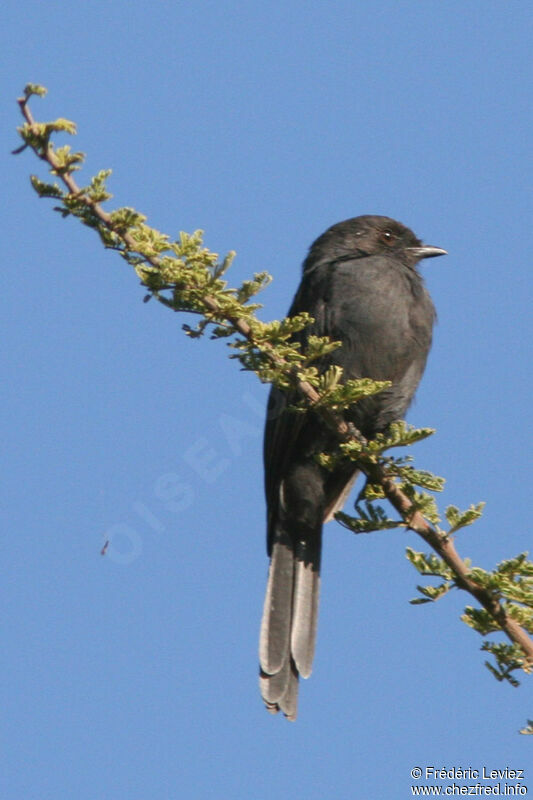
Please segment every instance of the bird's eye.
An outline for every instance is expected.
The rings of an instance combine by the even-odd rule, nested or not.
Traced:
[[[394,233],[391,230],[387,229],[383,231],[382,230],[381,236],[382,242],[383,240],[386,244],[390,244],[394,241],[395,237]]]

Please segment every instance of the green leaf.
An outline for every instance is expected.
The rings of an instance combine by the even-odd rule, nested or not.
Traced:
[[[48,138],[52,132],[64,132],[74,136],[77,132],[77,126],[73,121],[63,118],[59,118],[54,121],[44,124],[44,133]]]
[[[393,463],[389,468],[389,472],[394,475],[400,477],[403,483],[415,485],[433,492],[439,492],[444,489],[445,479],[425,470],[418,470],[410,466],[399,466]]]
[[[382,450],[394,447],[398,447],[409,446],[434,434],[436,430],[429,428],[422,428],[418,429],[402,421],[392,422],[385,434],[378,434],[373,442],[379,444]]]
[[[373,507],[368,504],[366,513],[358,508],[361,514],[359,518],[352,517],[342,512],[335,513],[335,519],[345,527],[355,533],[368,533],[376,531],[394,529],[400,527],[405,527],[406,523],[402,520],[395,520],[388,518],[385,511],[380,507]]]
[[[533,576],[533,563],[527,560],[528,552],[523,552],[514,558],[502,561],[498,566],[497,570],[500,574],[504,574],[513,576],[517,574],[525,576]]]
[[[129,207],[123,207],[112,212],[110,216],[110,222],[116,232],[123,233],[127,231],[131,228],[136,228],[146,221],[146,216]],[[150,238],[148,231],[144,231],[146,234],[145,242],[150,244],[153,250],[153,237]],[[161,243],[162,248],[167,249],[168,245],[168,237],[164,237]],[[141,237],[138,237],[138,243],[142,241]]]
[[[451,582],[446,582],[435,587],[431,586],[423,586],[417,585],[417,590],[424,596],[421,598],[415,598],[409,601],[411,604],[415,605],[434,602],[449,591],[453,585]]]
[[[485,502],[481,502],[476,505],[471,505],[466,511],[461,511],[455,506],[451,505],[446,508],[445,515],[450,527],[448,534],[454,533],[461,528],[471,524],[481,517]]]
[[[498,643],[484,642],[481,648],[482,651],[490,652],[495,658],[498,666],[496,667],[486,660],[485,665],[491,672],[498,681],[506,681],[515,687],[519,686],[519,681],[511,675],[512,672],[526,667],[525,657],[520,647],[516,644],[510,645],[503,643]]]
[[[51,184],[43,182],[37,176],[33,175],[30,178],[32,186],[39,196],[44,198],[49,197],[57,199],[63,197],[63,192],[57,183]]]
[[[74,171],[80,169],[80,165],[83,163],[85,156],[82,152],[77,152],[71,153],[71,150],[70,146],[66,145],[65,146],[55,149],[54,154],[57,165],[54,169],[50,170],[52,174],[58,175],[63,174],[69,174]]]
[[[340,384],[340,378],[343,370],[337,366],[332,366],[322,375],[318,386],[321,396],[316,405],[324,406],[336,410],[343,409],[363,398],[377,394],[390,386],[390,381],[376,381],[369,379],[348,380]]]
[[[385,492],[380,484],[374,484],[367,480],[360,496],[366,500],[370,502],[377,500],[381,500],[385,498]]]
[[[417,570],[421,574],[434,576],[444,578],[446,581],[453,582],[454,578],[454,574],[450,567],[441,559],[433,554],[426,554],[416,551],[408,546],[406,549],[406,557]]]
[[[43,97],[47,94],[48,90],[44,87],[38,84],[28,83],[24,89],[24,94],[28,100],[32,95]]]
[[[243,303],[247,303],[250,298],[258,293],[268,286],[272,279],[270,275],[266,272],[256,273],[253,280],[245,280],[239,289],[235,292],[238,302]],[[226,270],[229,265],[229,264],[214,274],[217,278]]]
[[[89,186],[81,191],[94,203],[102,203],[112,198],[112,194],[107,191],[106,185],[106,181],[112,173],[112,170],[109,169],[105,170],[101,170],[92,178]]]
[[[486,635],[501,630],[501,627],[486,610],[467,606],[464,611],[461,620],[470,627],[482,635]]]
[[[307,344],[305,352],[305,358],[307,363],[329,354],[340,347],[342,343],[339,341],[334,341],[327,337],[326,336],[322,337],[310,334],[307,338]]]
[[[509,670],[500,670],[496,667],[492,665],[489,661],[485,661],[484,663],[486,667],[493,675],[499,682],[508,681],[513,687],[517,688],[520,684],[518,680],[512,676]]]

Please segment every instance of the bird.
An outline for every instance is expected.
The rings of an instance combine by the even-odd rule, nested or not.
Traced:
[[[392,383],[376,395],[359,400],[342,417],[368,440],[385,431],[392,422],[403,419],[423,374],[431,344],[436,311],[417,266],[420,260],[447,254],[445,249],[423,244],[410,229],[390,217],[364,214],[333,225],[314,241],[304,261],[302,278],[287,316],[308,312],[313,322],[292,337],[304,350],[309,336],[328,336],[341,345],[315,363],[321,373],[333,364],[342,368],[342,380],[366,378]],[[265,492],[267,508],[267,552],[270,559],[259,641],[260,689],[267,710],[273,713],[281,711],[292,722],[297,716],[299,677],[307,678],[311,673],[317,630],[323,524],[332,519],[344,504],[358,474],[354,462],[340,463],[330,471],[317,462],[317,454],[334,450],[339,439],[314,410],[295,411],[296,391],[283,391],[273,385],[269,396],[264,435]]]

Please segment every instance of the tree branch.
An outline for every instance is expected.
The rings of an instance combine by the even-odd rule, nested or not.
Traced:
[[[276,369],[282,370],[293,387],[309,406],[313,406],[331,430],[335,432],[340,443],[356,442],[362,447],[361,458],[353,459],[372,484],[377,484],[408,526],[422,538],[439,556],[455,575],[455,584],[472,595],[488,613],[512,642],[520,647],[526,659],[525,668],[533,666],[533,642],[524,629],[506,611],[496,593],[481,585],[473,579],[467,566],[458,554],[450,536],[432,525],[424,517],[416,505],[400,487],[379,459],[381,451],[370,454],[363,449],[368,443],[333,409],[319,403],[322,396],[309,381],[301,378],[302,367],[280,356],[272,342],[257,339],[252,326],[247,320],[223,308],[213,294],[207,293],[200,298],[207,318],[227,321],[233,329],[262,353]],[[72,175],[77,153],[67,165],[57,155],[49,141],[49,134],[43,136],[43,125],[35,121],[27,103],[32,93],[41,93],[40,87],[28,87],[26,96],[18,99],[20,109],[29,129],[21,133],[25,141],[41,159],[47,162],[53,174],[57,175],[69,191],[69,199],[84,204],[116,241],[120,241],[130,256],[137,254],[142,262],[159,271],[165,261],[157,255],[146,254],[124,224],[118,225],[111,214],[107,213],[87,192],[79,187]],[[172,301],[164,300],[172,308]]]

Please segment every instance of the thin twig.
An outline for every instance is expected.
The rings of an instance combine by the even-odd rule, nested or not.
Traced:
[[[407,522],[410,528],[416,533],[436,552],[455,574],[457,584],[474,597],[496,621],[511,641],[519,645],[525,655],[529,665],[533,665],[533,641],[519,624],[507,614],[501,603],[495,595],[471,579],[468,569],[455,548],[452,538],[441,534],[431,525],[392,479],[387,477],[380,464],[362,468],[372,481],[381,485],[388,500]]]

